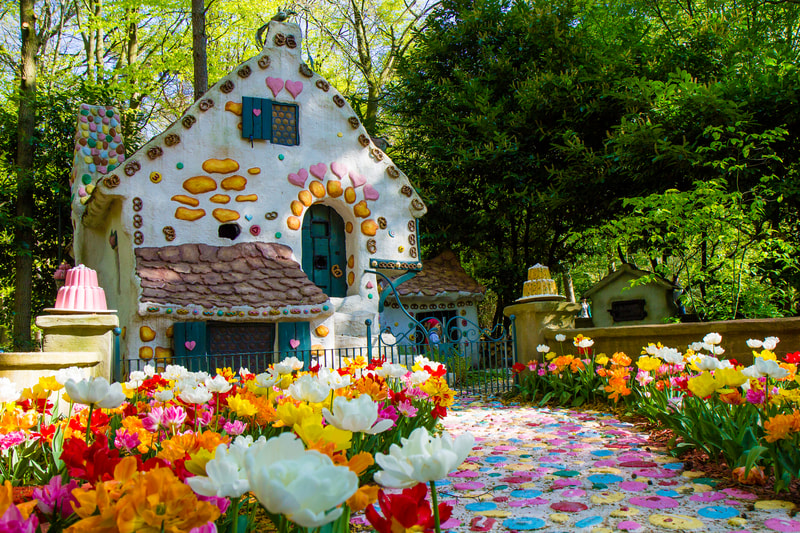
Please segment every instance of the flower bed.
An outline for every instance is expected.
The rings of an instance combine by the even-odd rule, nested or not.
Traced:
[[[685,352],[658,344],[647,345],[635,362],[621,351],[610,355],[592,353],[592,340],[580,336],[574,339],[575,355],[565,353],[563,334],[556,338],[560,345],[557,353],[544,344],[537,348],[543,355],[543,361],[515,365],[514,371],[519,374],[519,391],[530,401],[574,406],[595,402],[622,402],[629,411],[643,416],[665,428],[672,430],[680,439],[674,451],[678,453],[688,447],[700,450],[715,460],[724,460],[741,482],[763,483],[766,471],[775,476],[775,491],[787,489],[792,481],[800,476],[800,390],[797,373],[800,352],[786,354],[782,361],[778,361],[775,352],[779,338],[746,341],[754,354],[754,364],[746,368],[733,359],[722,359],[721,336],[711,332],[700,342],[692,343]]]
[[[260,375],[220,368],[214,376],[171,365],[158,374],[153,367],[133,374],[127,383],[108,383],[105,379],[79,380],[71,369],[43,378],[33,387],[19,392],[8,379],[0,379],[1,418],[0,457],[0,531],[33,532],[44,525],[52,532],[97,532],[134,531],[173,532],[258,531],[257,512],[266,514],[279,531],[310,531],[329,524],[330,531],[348,531],[351,513],[367,509],[367,517],[379,531],[389,531],[398,524],[432,531],[450,508],[437,504],[435,491],[431,493],[433,507],[425,501],[428,484],[457,468],[472,447],[472,436],[433,435],[438,418],[444,417],[455,396],[444,381],[445,367],[420,356],[411,371],[401,365],[358,358],[339,369],[316,368],[304,373],[301,360],[287,358]],[[386,494],[375,484],[408,490],[392,496]],[[66,416],[57,416],[59,403],[70,406]],[[19,487],[39,486],[24,496]],[[416,510],[413,517],[407,511],[411,505]],[[378,500],[381,512],[371,505]]]

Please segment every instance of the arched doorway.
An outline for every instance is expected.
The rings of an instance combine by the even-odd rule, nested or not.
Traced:
[[[303,219],[302,234],[302,268],[312,282],[330,297],[346,297],[346,244],[343,220],[333,208],[320,204],[315,204],[308,209]]]

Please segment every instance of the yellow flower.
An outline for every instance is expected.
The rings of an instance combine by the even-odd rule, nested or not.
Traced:
[[[228,397],[227,402],[230,409],[239,417],[250,417],[255,415],[257,411],[255,405],[246,399],[238,395],[236,396]]]
[[[722,387],[710,372],[704,372],[700,375],[689,379],[687,385],[689,390],[695,395],[701,398],[704,398],[714,393],[717,389]]]
[[[344,364],[349,367],[353,369],[359,369],[366,368],[368,365],[367,360],[362,356],[360,355],[352,359],[348,358],[344,358]]]
[[[595,363],[601,366],[605,366],[609,361],[609,358],[604,354],[600,354],[595,358]]]
[[[277,421],[272,425],[275,427],[282,427],[286,426],[291,427],[296,424],[300,424],[304,418],[314,415],[314,409],[308,405],[303,403],[296,405],[293,401],[289,400],[277,406],[276,411]]]
[[[748,381],[748,378],[740,371],[733,368],[723,368],[715,370],[714,377],[720,387],[739,387],[743,384]]]
[[[651,372],[657,369],[664,363],[658,357],[642,356],[637,359],[636,363],[637,367],[643,371]]]
[[[760,357],[765,360],[772,360],[776,361],[778,359],[777,358],[774,352],[765,349],[759,354],[757,354],[757,357]]]
[[[429,395],[437,405],[448,407],[454,403],[454,399],[455,393],[448,386],[444,378],[440,377],[430,377],[425,383],[420,386],[420,389]]]
[[[49,391],[57,391],[62,389],[63,385],[58,382],[55,378],[55,376],[46,376],[44,377],[40,377],[38,384],[42,389]]]
[[[791,402],[800,404],[800,389],[791,389],[789,390],[780,388],[777,393],[785,400]]]
[[[352,431],[342,430],[332,425],[322,426],[322,413],[307,416],[293,426],[295,433],[303,440],[308,448],[314,443],[321,441],[334,444],[334,451],[343,451],[350,448],[352,437]]]
[[[193,474],[200,476],[207,476],[207,473],[205,469],[207,463],[215,457],[215,451],[210,451],[202,448],[189,455],[190,459],[185,462],[186,469]]]

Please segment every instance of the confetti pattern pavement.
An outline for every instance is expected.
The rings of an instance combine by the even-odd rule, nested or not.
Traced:
[[[681,462],[661,450],[649,446],[644,435],[635,431],[631,424],[622,422],[607,413],[503,405],[497,402],[461,397],[444,422],[445,428],[454,435],[467,431],[475,435],[476,443],[472,453],[458,471],[437,482],[440,500],[454,505],[453,517],[444,524],[441,530],[459,532],[521,531],[534,530],[552,532],[571,531],[601,533],[624,531],[715,531],[736,533],[757,532],[800,532],[800,520],[793,519],[795,504],[778,500],[758,501],[755,495],[737,488],[715,489],[716,481],[702,477],[703,473],[684,470]]]

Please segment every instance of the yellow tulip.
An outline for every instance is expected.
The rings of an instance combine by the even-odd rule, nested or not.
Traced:
[[[294,431],[303,441],[307,446],[321,440],[327,443],[331,443],[335,445],[335,451],[342,451],[350,448],[353,432],[340,429],[332,425],[322,426],[322,414],[312,414],[314,415],[304,417],[301,421],[293,426]]]
[[[719,388],[721,388],[720,385],[710,372],[704,372],[700,375],[692,378],[688,380],[688,387],[691,392],[700,398],[704,398],[714,393]]]
[[[748,381],[748,378],[740,371],[733,368],[721,368],[714,371],[714,376],[720,387],[739,387],[743,384]]]

